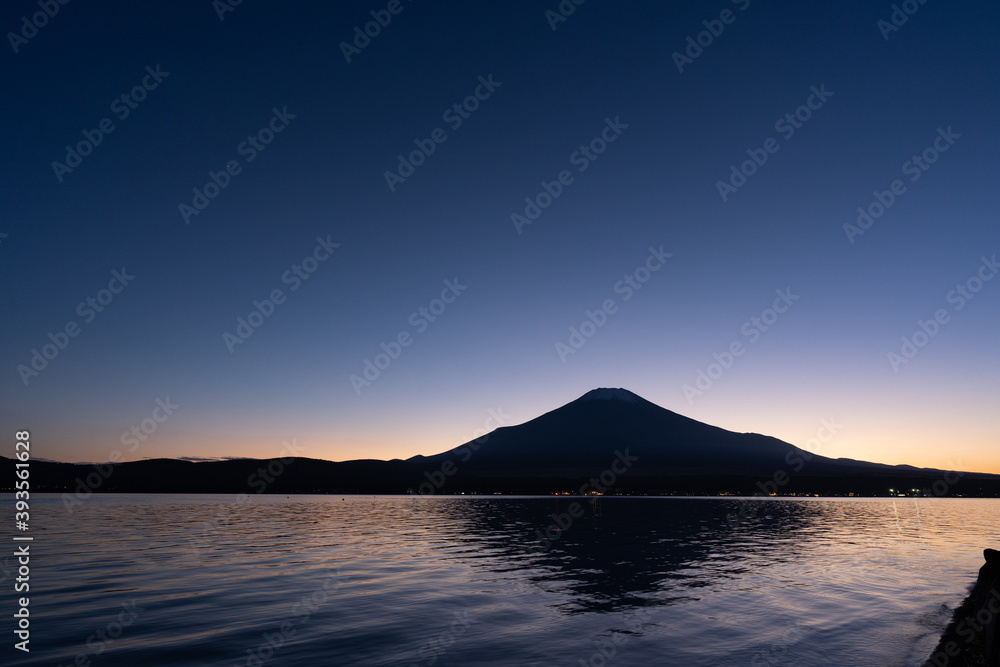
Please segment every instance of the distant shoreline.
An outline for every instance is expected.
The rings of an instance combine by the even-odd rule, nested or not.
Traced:
[[[267,459],[238,459],[214,462],[193,462],[175,459],[163,459],[87,465],[35,460],[31,461],[31,492],[64,494],[67,502],[76,503],[96,493],[242,494],[399,495],[586,497],[846,498],[1000,498],[1000,476],[983,473],[966,473],[908,468],[888,470],[877,468],[848,475],[794,474],[780,475],[761,465],[745,468],[746,472],[729,471],[714,473],[699,470],[683,474],[652,474],[660,470],[635,468],[616,475],[580,464],[526,469],[522,476],[505,469],[491,474],[423,460],[362,461],[336,462],[298,457]],[[0,492],[14,491],[15,460],[0,456]]]
[[[43,487],[33,491],[33,495],[70,495],[82,500],[92,495],[205,495],[288,496],[374,496],[412,498],[499,498],[582,499],[645,498],[671,498],[753,500],[888,500],[894,501],[913,500],[1000,500],[1000,493],[982,494],[961,494],[938,496],[931,495],[847,494],[827,493],[779,494],[773,495],[722,493],[665,493],[643,492],[586,495],[559,493],[535,493],[519,491],[491,492],[463,492],[409,493],[398,491],[295,490],[268,490],[257,492],[247,489],[194,489],[140,490],[131,488],[107,490],[93,490],[87,493],[81,493],[70,488],[59,488]],[[14,495],[15,488],[0,488],[0,494]]]

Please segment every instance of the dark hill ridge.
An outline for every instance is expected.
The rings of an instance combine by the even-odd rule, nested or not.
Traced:
[[[773,493],[888,495],[890,489],[919,489],[926,495],[1000,496],[1000,476],[980,473],[957,473],[823,457],[769,436],[729,431],[676,414],[622,388],[600,388],[523,424],[498,428],[488,435],[443,453],[392,461],[360,460],[337,462],[303,458],[257,460],[245,459],[198,462],[162,459],[95,465],[32,461],[31,489],[85,496],[91,492],[228,493],[508,493],[543,494],[577,489],[614,467],[614,484],[605,484],[611,493],[716,495],[724,492],[745,495]],[[0,490],[13,491],[14,460],[0,457]]]

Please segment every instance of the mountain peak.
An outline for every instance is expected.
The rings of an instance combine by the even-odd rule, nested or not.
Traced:
[[[639,404],[643,399],[637,395],[623,388],[597,388],[586,393],[578,400],[582,401],[603,400],[616,400],[631,404]]]

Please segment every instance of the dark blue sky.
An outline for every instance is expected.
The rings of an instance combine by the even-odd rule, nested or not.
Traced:
[[[398,3],[346,3],[291,6],[247,0],[220,19],[211,1],[98,8],[72,1],[43,22],[38,4],[18,0],[0,11],[6,38],[1,269],[4,311],[1,425],[33,429],[40,456],[73,461],[170,456],[275,456],[293,437],[307,456],[332,459],[405,457],[445,450],[497,424],[523,422],[599,386],[623,386],[677,412],[733,430],[763,432],[803,445],[830,419],[840,424],[821,452],[879,461],[999,472],[997,390],[1000,285],[992,259],[999,250],[997,177],[1000,8],[989,2],[925,3],[892,32],[893,3],[613,3],[589,0],[553,29],[547,16],[559,3]],[[343,48],[374,13],[392,19],[347,63]],[[411,174],[396,157],[419,149],[429,152]],[[525,198],[547,206],[527,225],[511,216],[534,214]],[[89,153],[67,172],[67,145]],[[860,206],[878,216],[856,229]],[[179,205],[205,207],[185,217]],[[111,283],[114,270],[135,278]],[[238,317],[261,325],[242,330]]]

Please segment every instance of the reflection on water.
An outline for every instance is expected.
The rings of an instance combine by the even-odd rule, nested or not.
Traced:
[[[69,514],[56,497],[41,498],[32,551],[32,655],[16,655],[10,664],[71,664],[80,656],[96,665],[468,665],[601,665],[916,665],[927,655],[980,565],[982,549],[997,535],[1000,500],[863,500],[691,498],[255,497],[244,503],[224,496],[94,496]]]

